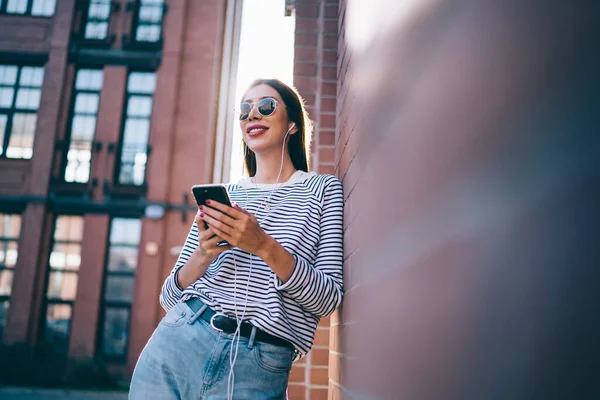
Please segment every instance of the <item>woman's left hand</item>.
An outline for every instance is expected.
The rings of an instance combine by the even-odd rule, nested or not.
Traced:
[[[269,237],[266,233],[260,226],[255,216],[238,206],[232,207],[223,204],[213,200],[208,200],[206,206],[200,208],[201,213],[201,218],[210,226],[212,231],[231,245],[239,248],[249,253],[258,255],[263,247],[267,242]]]

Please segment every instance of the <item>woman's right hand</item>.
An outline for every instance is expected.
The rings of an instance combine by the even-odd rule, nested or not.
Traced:
[[[217,246],[217,243],[223,240],[210,229],[205,227],[204,220],[200,217],[201,213],[199,210],[194,218],[197,225],[199,233],[198,238],[198,246],[193,252],[185,265],[181,268],[177,274],[178,285],[182,288],[186,288],[203,276],[210,265],[221,253],[232,248],[232,245]]]

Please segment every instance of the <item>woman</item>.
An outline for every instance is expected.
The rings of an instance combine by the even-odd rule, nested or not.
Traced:
[[[292,362],[310,350],[319,319],[332,313],[342,301],[343,225],[343,195],[341,182],[333,176],[307,172],[311,130],[306,112],[298,92],[276,79],[262,79],[254,82],[246,92],[240,108],[240,120],[245,152],[245,166],[249,177],[226,187],[235,207],[211,201],[206,207],[200,207],[175,267],[163,285],[160,302],[167,312],[141,354],[133,374],[130,391],[130,399],[225,399],[284,399]],[[218,246],[224,239],[229,245]]]

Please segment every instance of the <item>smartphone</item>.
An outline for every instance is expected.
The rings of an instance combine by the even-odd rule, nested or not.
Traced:
[[[194,185],[191,189],[193,195],[196,201],[199,206],[206,206],[206,200],[214,200],[226,205],[232,208],[232,203],[227,190],[224,185],[214,184],[208,184],[206,185]],[[224,246],[230,244],[226,241],[221,241],[217,243],[217,246]],[[205,228],[208,228],[208,225],[204,221]]]

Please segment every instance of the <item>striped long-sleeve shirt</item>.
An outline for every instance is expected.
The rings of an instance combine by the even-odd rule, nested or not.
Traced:
[[[160,303],[167,311],[178,302],[197,296],[215,311],[231,317],[241,316],[247,298],[244,320],[269,333],[288,340],[296,347],[297,357],[305,355],[311,348],[319,319],[332,313],[342,302],[343,226],[343,194],[341,182],[334,176],[297,171],[284,185],[255,185],[248,179],[227,186],[231,200],[255,215],[264,231],[274,238],[295,257],[295,266],[292,274],[286,283],[282,282],[263,260],[237,248],[223,252],[209,267],[202,277],[185,289],[179,287],[175,279],[175,272],[184,265],[198,245],[198,229],[194,221],[174,269],[164,283],[160,297]]]

